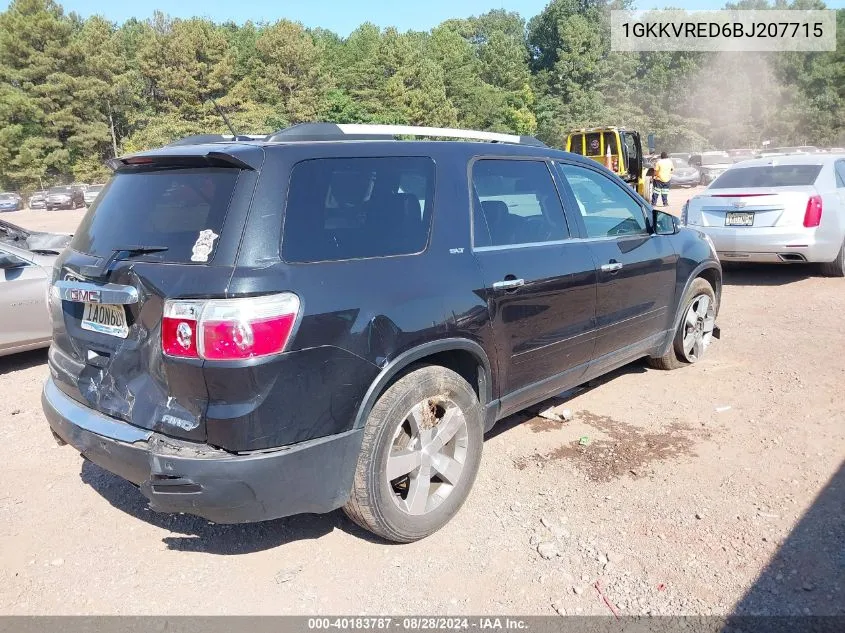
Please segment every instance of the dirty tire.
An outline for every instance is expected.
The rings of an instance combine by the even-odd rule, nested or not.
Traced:
[[[829,277],[845,277],[845,242],[843,243],[836,258],[831,262],[821,264],[820,267],[821,275]]]
[[[684,331],[684,317],[689,309],[693,300],[701,294],[709,295],[714,307],[715,312],[718,313],[718,303],[715,297],[715,293],[709,282],[702,278],[696,278],[687,291],[681,303],[681,320],[676,331],[673,342],[667,353],[660,357],[649,357],[648,362],[652,368],[664,370],[673,370],[688,366],[692,364],[683,358],[679,351]]]
[[[406,543],[426,537],[443,527],[458,511],[467,497],[475,479],[480,464],[483,441],[483,421],[482,408],[472,387],[457,373],[440,366],[420,365],[410,371],[388,388],[381,396],[370,413],[364,428],[362,446],[356,469],[350,498],[343,510],[356,524],[390,541]],[[401,498],[402,483],[388,481],[387,468],[388,460],[396,455],[398,441],[404,437],[402,428],[410,428],[411,413],[427,403],[430,411],[436,410],[431,404],[442,400],[462,415],[466,425],[453,438],[451,451],[456,443],[461,443],[462,470],[454,486],[445,485],[446,495],[433,509],[414,515],[405,506],[411,503]],[[447,419],[444,415],[430,431],[436,435],[440,422]],[[434,495],[441,494],[436,487],[444,483],[432,483]],[[423,466],[414,471],[420,480]],[[434,469],[432,482],[441,476]],[[405,495],[411,495],[408,482]]]

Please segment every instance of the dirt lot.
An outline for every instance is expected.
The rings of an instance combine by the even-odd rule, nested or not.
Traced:
[[[0,612],[19,614],[418,613],[611,614],[609,604],[621,614],[721,614],[733,612],[845,614],[845,417],[843,413],[845,280],[819,278],[808,268],[754,268],[727,271],[721,316],[722,337],[697,366],[665,374],[636,363],[571,396],[561,408],[571,409],[574,418],[564,424],[522,414],[501,422],[488,437],[481,470],[470,499],[451,525],[424,541],[402,547],[376,542],[337,512],[327,516],[302,516],[250,526],[216,526],[195,517],[159,515],[146,509],[143,497],[130,485],[83,460],[70,447],[55,447],[40,410],[39,395],[46,371],[43,351],[0,360],[0,441],[6,450],[0,500]],[[6,214],[14,222],[45,220],[44,212]]]

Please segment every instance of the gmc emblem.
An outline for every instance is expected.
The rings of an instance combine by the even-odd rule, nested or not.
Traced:
[[[100,303],[100,296],[101,294],[99,290],[85,290],[73,288],[69,290],[69,300],[73,302],[79,302]]]

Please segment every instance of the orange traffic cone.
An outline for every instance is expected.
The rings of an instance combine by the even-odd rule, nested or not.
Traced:
[[[606,150],[605,161],[605,165],[608,169],[613,170],[612,158],[611,153],[610,147],[608,146]]]

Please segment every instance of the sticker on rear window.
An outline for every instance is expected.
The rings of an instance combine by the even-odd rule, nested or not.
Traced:
[[[199,231],[199,235],[192,249],[191,261],[200,262],[207,262],[210,255],[213,249],[214,240],[220,236],[209,229]]]

